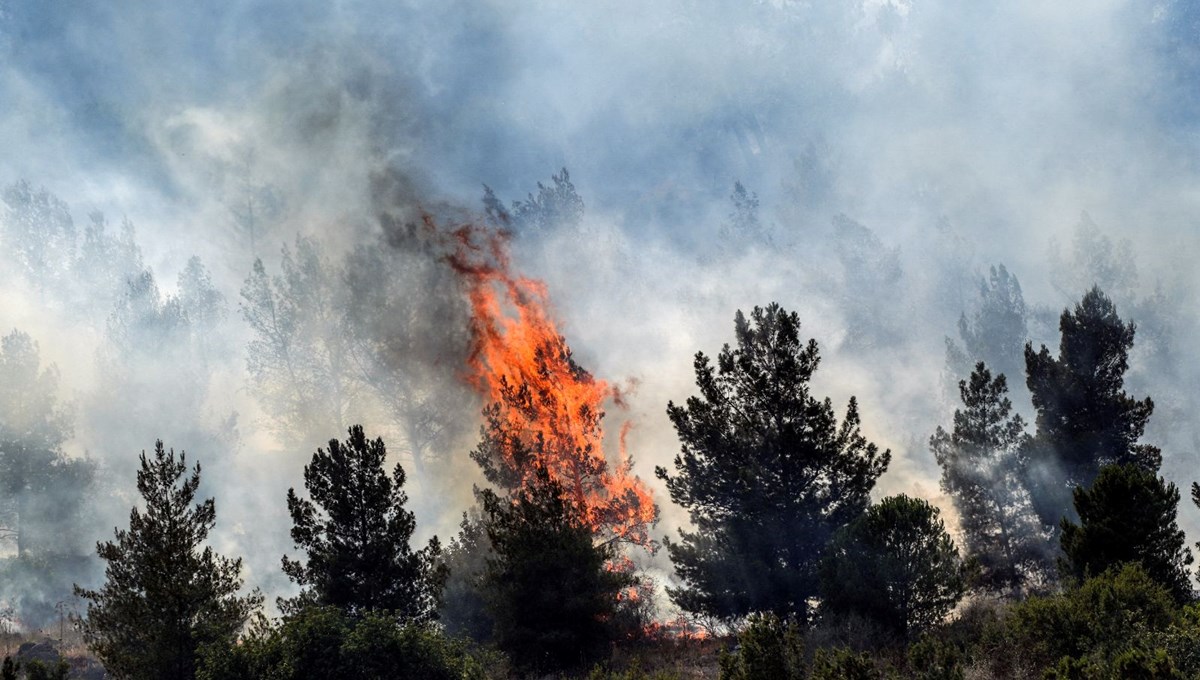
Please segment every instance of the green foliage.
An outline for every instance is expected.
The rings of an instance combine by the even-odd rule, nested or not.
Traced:
[[[617,636],[613,621],[618,609],[617,593],[635,583],[629,574],[607,568],[615,555],[611,544],[594,546],[592,528],[582,520],[575,505],[566,499],[562,487],[540,468],[535,479],[511,500],[487,490],[480,492],[487,534],[496,554],[489,560],[483,581],[489,611],[494,621],[494,642],[520,670],[545,672],[589,666],[606,653],[608,644]]]
[[[461,636],[465,635],[478,642],[486,642],[490,640],[494,623],[488,611],[483,582],[488,559],[494,555],[483,520],[476,511],[474,516],[463,515],[459,534],[451,540],[443,554],[443,562],[449,572],[445,587],[442,594],[439,620],[451,635]]]
[[[812,672],[809,680],[882,680],[886,677],[884,672],[872,658],[866,653],[857,654],[848,649],[840,648],[831,650],[819,649],[814,656]],[[765,676],[761,680],[767,680]]]
[[[209,646],[205,649],[197,676],[198,680],[338,680],[344,678],[367,680],[388,680],[392,678],[418,678],[434,680],[480,680],[503,672],[505,662],[496,656],[472,651],[429,624],[399,622],[393,617],[373,613],[355,619],[335,607],[310,606],[299,610],[274,625],[260,619],[240,642]]]
[[[352,426],[347,441],[330,440],[328,451],[319,448],[303,471],[309,499],[302,499],[290,488],[286,502],[294,524],[290,534],[297,547],[305,551],[307,558],[304,563],[283,557],[284,572],[305,590],[292,606],[309,603],[339,607],[354,617],[385,610],[405,621],[424,621],[435,617],[438,597],[445,579],[445,567],[438,564],[440,546],[435,536],[423,550],[414,551],[408,546],[416,524],[413,513],[403,508],[408,499],[402,488],[407,478],[398,463],[389,479],[383,468],[387,450],[382,439],[368,441],[361,426]]]
[[[1110,664],[1103,664],[1091,659],[1083,659],[1068,657],[1061,658],[1055,667],[1046,670],[1043,676],[1044,680],[1183,680],[1187,677],[1178,671],[1164,650],[1159,649],[1151,652],[1139,649],[1131,649],[1121,654]]]
[[[941,488],[952,497],[957,510],[967,554],[978,561],[981,569],[979,582],[986,590],[1019,590],[1028,579],[1036,579],[1048,560],[1047,537],[1034,511],[1024,484],[1025,470],[1020,448],[1026,438],[1023,420],[1013,412],[1004,374],[994,377],[981,361],[976,366],[969,379],[959,382],[960,395],[965,408],[955,411],[953,432],[949,433],[939,427],[929,442],[942,471]]]
[[[105,583],[99,591],[75,588],[76,595],[88,600],[87,615],[80,623],[85,641],[115,679],[182,680],[194,677],[198,649],[201,645],[232,641],[252,611],[262,603],[257,593],[239,598],[241,561],[217,556],[210,547],[201,547],[215,523],[215,508],[212,498],[192,506],[200,480],[200,467],[197,463],[188,477],[184,453],[177,458],[158,441],[152,459],[141,453],[136,485],[145,503],[145,510],[132,509],[129,528],[116,530],[116,541],[98,543],[98,554],[107,562]]]
[[[1060,320],[1061,341],[1057,359],[1043,345],[1037,353],[1030,344],[1025,349],[1027,383],[1037,415],[1037,431],[1034,443],[1027,451],[1030,457],[1029,484],[1039,513],[1045,525],[1055,527],[1064,516],[1071,517],[1071,489],[1090,485],[1105,464],[1134,464],[1153,472],[1161,465],[1161,452],[1153,446],[1138,443],[1155,406],[1150,399],[1134,400],[1123,389],[1129,351],[1133,346],[1135,325],[1122,322],[1113,303],[1098,287],[1093,287],[1073,309],[1063,311]]]
[[[5,656],[2,665],[0,665],[0,680],[18,680],[18,664],[9,656]]]
[[[733,652],[722,650],[720,658],[720,680],[755,680],[759,679],[800,680],[806,677],[803,634],[805,627],[794,618],[781,619],[772,613],[750,615],[745,628],[738,635],[737,646]]]
[[[652,672],[648,672],[642,669],[641,664],[636,662],[631,667],[624,670],[608,670],[598,665],[587,675],[587,680],[682,680],[681,676],[675,672],[660,670]]]
[[[798,316],[771,303],[766,309],[755,307],[749,322],[739,311],[735,318],[737,348],[723,347],[715,367],[703,353],[697,353],[694,365],[700,396],[689,398],[684,406],[668,404],[668,413],[682,442],[682,453],[674,460],[675,476],[659,466],[655,475],[665,481],[673,501],[688,510],[696,532],[681,531],[680,542],[664,542],[683,586],[667,591],[684,610],[721,618],[739,617],[755,611],[798,614],[805,620],[809,602],[818,592],[817,564],[834,532],[858,517],[869,504],[869,492],[890,461],[890,451],[881,452],[861,435],[857,403],[851,398],[844,421],[839,425],[830,402],[811,396],[807,385],[820,360],[816,342],[800,343]]]
[[[964,680],[963,665],[966,659],[963,651],[953,644],[937,636],[926,634],[908,648],[907,654],[908,672],[907,677],[917,680]]]
[[[900,495],[883,499],[835,536],[821,564],[821,615],[835,617],[851,614],[863,616],[880,624],[893,633],[903,636],[925,629],[942,620],[961,598],[966,586],[966,569],[935,508],[926,501]]]
[[[1004,624],[1004,632],[1010,652],[1049,665],[1064,657],[1093,659],[1103,663],[1110,663],[1123,653],[1133,649],[1145,650],[1158,646],[1155,640],[1169,631],[1177,616],[1174,601],[1169,591],[1151,577],[1138,564],[1127,564],[1089,579],[1060,595],[1032,598],[1013,607]]]
[[[1064,569],[1077,580],[1124,563],[1137,563],[1181,603],[1191,600],[1190,578],[1186,567],[1194,560],[1185,545],[1184,532],[1177,526],[1176,517],[1179,494],[1178,488],[1151,472],[1132,465],[1111,465],[1103,468],[1090,488],[1077,488],[1074,494],[1075,504],[1080,520],[1078,525],[1064,519],[1062,523],[1062,545],[1065,556]]]

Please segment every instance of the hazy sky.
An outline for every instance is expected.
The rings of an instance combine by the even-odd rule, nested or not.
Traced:
[[[0,186],[25,178],[67,200],[79,225],[93,209],[134,221],[150,266],[167,289],[191,254],[202,255],[231,304],[232,333],[239,333],[236,300],[252,259],[235,244],[230,208],[248,187],[270,187],[280,206],[267,259],[298,232],[321,238],[332,249],[348,249],[377,232],[371,180],[385,169],[407,178],[413,204],[479,209],[483,183],[507,200],[520,198],[566,166],[588,208],[579,231],[520,235],[514,246],[520,268],[547,281],[565,332],[581,363],[604,378],[639,382],[629,412],[608,418],[636,420],[629,444],[644,479],[678,450],[664,406],[692,395],[691,356],[733,340],[733,312],[775,300],[796,311],[825,356],[814,390],[839,404],[857,393],[869,436],[896,451],[880,489],[938,497],[935,465],[924,443],[935,426],[949,421],[942,389],[943,341],[973,299],[967,282],[1001,261],[1019,277],[1029,304],[1057,311],[1081,295],[1055,289],[1048,253],[1052,240],[1068,252],[1083,212],[1115,243],[1128,239],[1138,264],[1138,298],[1162,288],[1179,311],[1175,340],[1186,362],[1195,343],[1196,232],[1200,195],[1200,11],[1187,2],[838,2],[677,0],[573,3],[446,0],[395,2],[226,2],[202,10],[187,3],[0,0]],[[46,319],[21,290],[0,294],[0,327],[29,329],[63,371],[66,393],[87,391],[93,337],[75,337],[65,320]],[[307,452],[282,457],[257,423],[239,357],[232,357],[209,399],[239,406],[244,465],[280,471],[295,484]],[[873,290],[836,266],[838,214],[869,227],[884,249],[896,249],[903,275],[895,290]],[[771,238],[742,243],[721,238],[736,179],[758,194]],[[884,309],[894,332],[881,344],[853,348],[852,309]],[[420,520],[446,534],[463,508],[414,489]],[[1165,472],[1185,488],[1196,459],[1180,448],[1164,450]],[[261,540],[243,526],[230,548],[247,551]],[[683,519],[662,495],[664,534]],[[1171,384],[1189,386],[1194,370],[1181,365]],[[1200,527],[1191,506],[1180,509],[1185,527]],[[255,494],[232,479],[229,495]],[[282,506],[282,498],[263,498],[262,507]],[[850,297],[877,297],[877,308]],[[92,452],[106,459],[134,452]]]

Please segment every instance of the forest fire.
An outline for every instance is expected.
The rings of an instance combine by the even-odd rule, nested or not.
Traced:
[[[651,546],[647,528],[657,520],[657,509],[645,484],[631,473],[631,463],[624,446],[629,423],[620,428],[619,464],[610,465],[603,448],[603,407],[606,401],[622,406],[620,389],[591,375],[572,360],[571,352],[550,313],[545,283],[512,273],[504,236],[489,230],[468,226],[455,231],[456,251],[449,261],[465,282],[471,309],[472,337],[467,379],[490,404],[487,414],[494,437],[490,464],[496,466],[495,474],[513,488],[527,484],[538,469],[544,469],[552,479],[561,484],[585,520],[602,539]]]

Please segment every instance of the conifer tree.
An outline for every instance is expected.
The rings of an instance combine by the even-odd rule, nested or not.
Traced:
[[[1185,537],[1176,520],[1179,491],[1175,485],[1136,465],[1106,465],[1089,488],[1078,487],[1074,493],[1075,506],[1080,519],[1079,524],[1063,519],[1061,540],[1065,559],[1062,565],[1067,573],[1079,580],[1102,573],[1112,567],[1135,562],[1153,579],[1165,588],[1181,603],[1192,599],[1187,567],[1194,559],[1185,545]]]
[[[330,440],[328,450],[319,448],[303,471],[308,498],[301,498],[290,488],[286,502],[294,524],[290,534],[296,546],[307,554],[304,562],[283,557],[284,572],[304,589],[299,598],[287,604],[294,609],[309,604],[338,607],[356,618],[374,612],[387,612],[404,621],[422,622],[434,618],[446,571],[437,563],[441,550],[436,535],[424,549],[413,551],[409,545],[416,525],[413,513],[403,508],[408,499],[403,487],[407,476],[398,463],[389,478],[385,471],[386,448],[382,439],[368,440],[361,426],[351,426],[347,441]]]
[[[809,600],[817,595],[819,561],[833,533],[858,517],[867,507],[872,487],[891,458],[861,435],[857,403],[852,397],[840,426],[830,401],[813,398],[807,385],[820,360],[816,342],[800,343],[798,316],[774,304],[753,310],[748,321],[739,311],[735,318],[737,347],[724,346],[715,365],[701,352],[694,360],[699,396],[689,398],[684,406],[668,404],[668,413],[682,443],[682,452],[674,460],[675,475],[660,467],[655,474],[665,481],[673,501],[688,510],[697,531],[681,531],[680,542],[665,542],[683,586],[667,591],[684,610],[722,618],[739,617],[758,610],[807,617]]]
[[[940,622],[960,600],[965,590],[967,569],[938,515],[939,511],[926,501],[901,495],[885,498],[836,534],[821,564],[821,617],[856,614],[881,625],[883,629],[901,636],[907,636]]]
[[[1020,449],[1026,439],[1023,420],[1013,412],[1004,374],[993,377],[983,362],[978,362],[969,380],[959,381],[959,389],[964,408],[955,410],[952,433],[939,427],[930,440],[930,446],[942,471],[941,489],[951,496],[958,514],[967,553],[977,559],[981,568],[980,583],[991,590],[1019,589],[1028,578],[1035,577],[1049,559],[1049,533],[1040,525],[1024,484],[1024,462]]]
[[[1061,341],[1057,358],[1044,345],[1036,353],[1030,343],[1025,348],[1027,383],[1037,412],[1035,437],[1029,448],[1028,484],[1037,510],[1044,524],[1056,527],[1063,516],[1072,516],[1071,493],[1076,486],[1090,486],[1104,464],[1134,464],[1150,472],[1157,471],[1161,462],[1160,449],[1139,442],[1155,406],[1150,398],[1136,400],[1124,391],[1124,375],[1128,367],[1128,354],[1134,343],[1135,325],[1121,320],[1112,301],[1097,287],[1093,287],[1072,310],[1064,310],[1060,318]]]
[[[189,680],[195,676],[198,650],[206,644],[230,644],[262,599],[257,593],[239,597],[241,560],[219,556],[209,547],[202,547],[215,523],[215,507],[212,498],[193,505],[200,478],[199,463],[188,476],[185,455],[164,450],[163,443],[158,441],[152,458],[142,452],[136,482],[146,508],[131,510],[129,529],[116,529],[116,541],[98,543],[98,555],[107,562],[105,583],[98,591],[75,587],[76,594],[88,601],[86,617],[80,623],[85,640],[112,677],[127,680]]]
[[[551,479],[543,468],[539,468],[534,478],[507,499],[488,489],[480,492],[488,538],[494,549],[483,576],[483,591],[494,626],[494,641],[522,670],[546,672],[582,667],[595,662],[615,636],[614,618],[619,607],[618,594],[635,583],[629,572],[608,568],[616,553],[612,543],[594,544],[593,528],[585,522],[561,484]]]

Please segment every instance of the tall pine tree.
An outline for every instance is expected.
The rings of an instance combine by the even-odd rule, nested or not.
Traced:
[[[404,508],[408,495],[402,490],[407,476],[398,463],[389,478],[383,466],[387,454],[383,439],[368,440],[361,426],[351,426],[347,441],[330,440],[327,450],[319,448],[303,471],[309,498],[301,498],[290,488],[286,499],[293,522],[292,539],[308,556],[304,562],[283,557],[284,572],[305,590],[290,605],[293,609],[310,603],[337,607],[358,618],[373,612],[388,612],[405,621],[424,621],[433,618],[445,578],[444,567],[437,566],[441,548],[436,536],[423,549],[413,551],[409,544],[416,525],[413,513]]]
[[[203,545],[215,523],[215,507],[212,498],[193,505],[201,477],[198,463],[188,476],[184,453],[177,458],[158,441],[152,459],[142,452],[136,485],[145,503],[145,510],[132,509],[129,528],[116,530],[116,541],[98,543],[98,554],[107,562],[105,583],[98,591],[76,587],[76,594],[88,601],[87,615],[81,623],[84,639],[112,677],[127,680],[189,680],[195,676],[198,650],[205,644],[230,644],[262,599],[256,593],[239,598],[241,560],[222,557]]]
[[[819,561],[834,532],[860,516],[867,506],[871,489],[890,461],[890,451],[881,451],[861,435],[856,401],[852,398],[840,426],[830,401],[813,398],[807,385],[820,360],[816,341],[800,342],[798,316],[774,304],[753,310],[748,321],[739,311],[735,318],[737,348],[723,347],[715,367],[704,353],[697,353],[694,364],[700,395],[689,398],[684,406],[668,404],[668,413],[682,442],[682,452],[674,461],[675,475],[660,466],[655,474],[665,481],[673,501],[688,510],[697,531],[681,531],[680,542],[665,542],[683,586],[667,591],[683,609],[722,618],[740,617],[757,610],[808,616],[808,601],[817,595]]]
[[[1089,486],[1105,464],[1133,464],[1153,473],[1161,463],[1160,449],[1139,442],[1155,406],[1149,397],[1138,401],[1124,391],[1124,375],[1128,367],[1128,354],[1134,343],[1135,325],[1121,320],[1112,301],[1097,287],[1093,287],[1072,310],[1063,311],[1060,320],[1061,341],[1057,358],[1044,345],[1036,353],[1030,343],[1025,348],[1027,383],[1037,415],[1037,431],[1029,451],[1028,481],[1036,508],[1044,524],[1056,527],[1063,516],[1073,517],[1071,493],[1076,486]]]
[[[1049,554],[1049,533],[1039,522],[1024,484],[1024,461],[1020,450],[1027,437],[1022,418],[1013,413],[1004,375],[993,376],[983,362],[978,362],[968,381],[960,381],[959,388],[964,408],[955,410],[953,431],[947,432],[940,426],[930,440],[930,446],[942,471],[941,489],[951,496],[958,514],[967,553],[979,561],[982,587],[995,591],[1018,590],[1029,578],[1038,579],[1044,566],[1052,560]]]

